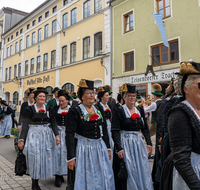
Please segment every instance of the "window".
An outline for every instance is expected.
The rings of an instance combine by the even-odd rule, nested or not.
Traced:
[[[32,21],[32,25],[33,27],[36,23],[36,20]]]
[[[23,32],[23,28],[21,29],[20,30],[20,34],[24,33]]]
[[[7,57],[9,57],[9,47],[7,47]]]
[[[19,42],[19,51],[23,50],[22,49],[22,38]]]
[[[16,90],[13,94],[13,104],[18,105],[19,98],[19,94]]]
[[[16,34],[16,38],[18,36],[19,32],[17,30]]]
[[[27,30],[30,28],[30,24],[27,25]]]
[[[25,76],[28,76],[28,60],[26,60],[25,63]]]
[[[56,32],[56,28],[57,22],[55,19],[52,23],[52,34],[53,36]]]
[[[76,42],[75,42],[71,44],[70,47],[70,63],[76,62]]]
[[[41,22],[42,20],[42,16],[38,17],[38,22]]]
[[[48,53],[46,53],[47,54],[44,54],[43,65],[43,69],[45,72],[48,68]]]
[[[45,14],[45,18],[47,18],[49,16],[49,12],[48,10]]]
[[[18,76],[17,75],[17,65],[14,65],[14,77]]]
[[[36,44],[35,43],[35,32],[33,32],[32,35],[32,45]]]
[[[75,24],[77,21],[77,8],[73,8],[75,9],[71,10],[71,25]]]
[[[11,41],[10,40],[10,38],[7,38],[7,42]]]
[[[29,34],[26,38],[26,48],[30,47],[29,46]]]
[[[13,39],[13,35],[11,35],[11,41]]]
[[[16,42],[15,45],[15,53],[19,52],[18,51],[18,42]]]
[[[54,6],[52,9],[52,13],[55,13],[57,10],[57,6]]]
[[[53,92],[52,94],[53,88],[51,86],[47,86],[49,87],[46,87],[46,91],[49,93],[46,95],[47,101],[53,98]]]
[[[96,0],[94,1],[95,13],[99,12],[102,8],[102,0]]]
[[[12,56],[13,50],[12,52],[13,48],[13,45],[11,45],[10,48],[10,56]]]
[[[67,90],[71,93],[74,92],[74,85],[70,83],[65,83],[67,84],[63,85],[62,90]]]
[[[37,73],[40,72],[41,58],[41,56],[38,56],[37,59],[36,71]]]
[[[47,24],[46,26],[45,24],[44,31],[44,38],[48,38],[49,34],[49,24]]]
[[[32,58],[31,61],[30,70],[30,74],[33,74],[34,72],[34,58]]]
[[[87,38],[83,39],[83,59],[84,59],[90,58],[90,37],[85,37]]]
[[[162,44],[156,45],[151,47],[152,61],[152,65],[154,66],[158,66],[158,64],[167,64],[172,63],[179,62],[179,55],[178,44],[178,40],[174,40],[169,42],[169,48],[168,48]]]
[[[90,16],[90,0],[89,0],[85,2],[83,6],[84,12],[84,18],[86,18]]]
[[[18,78],[22,77],[21,76],[21,63],[19,63],[18,66]]]
[[[165,18],[171,16],[170,4],[170,0],[157,0],[157,9],[159,14],[163,16],[163,18]]]
[[[67,28],[68,26],[68,13],[65,13],[63,16],[63,29]]]
[[[134,52],[133,51],[125,54],[124,55],[124,59],[125,67],[125,71],[129,71],[134,70]]]
[[[94,35],[94,56],[98,56],[97,55],[102,53],[102,32],[100,32]]]
[[[65,47],[62,47],[62,65],[66,65],[67,63],[67,46],[63,46]]]
[[[56,50],[55,50],[51,52],[51,68],[55,68],[56,64]]]
[[[8,68],[6,68],[5,73],[5,81],[9,80],[8,79]]]
[[[133,11],[129,13],[124,15],[124,33],[127,32],[134,30],[133,29]]]
[[[68,0],[64,0],[63,3],[63,5],[66,5],[68,2]]]
[[[8,80],[11,80],[11,67],[9,67],[9,75]]]
[[[41,27],[38,31],[38,41],[39,43],[42,39],[42,31]]]

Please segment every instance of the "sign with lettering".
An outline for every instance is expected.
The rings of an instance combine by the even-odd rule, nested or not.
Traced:
[[[180,69],[170,69],[172,70],[167,70],[155,72],[155,76],[152,75],[152,73],[148,73],[148,74],[146,77],[145,74],[138,75],[132,76],[129,77],[130,84],[131,83],[135,84],[150,83],[155,82],[170,81],[172,77],[173,78],[177,77],[176,76],[175,73],[179,72]]]
[[[49,82],[50,81],[50,77],[48,74],[47,76],[43,76],[43,77],[44,78],[40,77],[33,79],[27,80],[27,85],[36,85],[42,83]]]

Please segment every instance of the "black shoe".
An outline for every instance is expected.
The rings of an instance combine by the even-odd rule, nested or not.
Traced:
[[[36,180],[32,179],[32,190],[39,190],[38,187],[39,187],[38,184],[38,180]]]
[[[61,187],[62,183],[59,175],[55,175],[55,186],[57,187]]]
[[[60,179],[62,183],[64,182],[64,178],[61,174]]]
[[[66,190],[74,190],[74,185],[73,184],[69,184],[66,188]]]
[[[150,154],[148,157],[148,159],[154,159],[155,155],[151,156]]]
[[[10,135],[8,135],[4,138],[9,139],[10,137]]]
[[[8,137],[7,136],[7,135],[3,137],[4,138]]]

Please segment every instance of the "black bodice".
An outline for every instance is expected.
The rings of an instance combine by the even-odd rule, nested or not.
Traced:
[[[104,112],[105,119],[107,120],[107,119],[111,120],[112,114],[111,109],[109,113],[109,111],[103,111]],[[103,106],[99,103],[101,102],[98,102],[97,105],[99,107],[101,107],[101,109],[104,110]]]
[[[143,134],[148,145],[152,146],[149,131],[145,118],[144,112],[139,108],[134,108],[137,109],[140,111],[140,115],[142,116],[144,123],[143,123],[141,118],[138,118],[134,120],[126,117],[124,110],[122,106],[115,106],[113,110],[112,121],[112,125],[111,129],[112,133],[112,137],[114,141],[116,148],[117,152],[118,152],[122,150],[120,136],[120,130],[131,131],[139,131],[141,130]]]
[[[102,116],[102,118],[94,121],[85,121],[83,115],[79,106],[78,107],[70,108],[70,109],[67,116],[66,133],[66,142],[68,153],[68,160],[69,160],[75,157],[75,151],[74,134],[76,133],[87,138],[94,139],[98,139],[102,137],[107,147],[110,148],[108,134],[107,130],[107,126],[104,114],[101,108],[96,105],[95,105],[98,111],[99,110],[101,112]],[[102,131],[101,133],[100,127],[101,125]],[[101,134],[102,132],[102,136]]]
[[[67,120],[67,114],[66,116],[64,115],[63,115],[57,113],[56,115],[56,119],[57,125],[62,126],[66,126]]]

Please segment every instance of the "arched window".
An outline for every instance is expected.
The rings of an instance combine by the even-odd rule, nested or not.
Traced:
[[[46,87],[46,90],[48,93],[46,97],[47,101],[53,98],[53,92],[52,94],[53,88],[51,86],[47,86],[49,87]]]
[[[74,92],[74,85],[70,83],[65,83],[67,84],[63,85],[62,90],[67,90],[71,93]]]
[[[19,93],[17,91],[13,93],[13,104],[18,105],[19,97]]]

